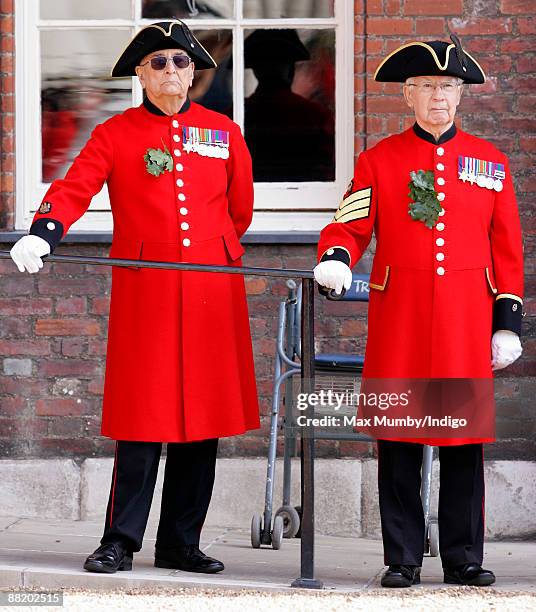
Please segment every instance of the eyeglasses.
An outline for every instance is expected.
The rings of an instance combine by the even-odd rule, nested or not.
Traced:
[[[460,84],[450,81],[448,82],[443,82],[435,84],[428,82],[422,82],[417,84],[413,83],[408,83],[405,85],[412,87],[416,87],[419,92],[425,94],[431,95],[436,89],[438,87],[440,88],[443,94],[447,95],[452,94],[456,91]]]
[[[163,70],[167,67],[168,61],[172,61],[175,67],[181,69],[187,68],[193,60],[189,56],[182,54],[177,54],[170,58],[163,56],[154,56],[147,62],[139,65],[144,66],[148,63],[150,63],[152,69],[158,71]]]

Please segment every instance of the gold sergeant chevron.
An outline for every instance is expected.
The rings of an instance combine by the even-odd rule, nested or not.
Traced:
[[[367,218],[369,216],[370,210],[372,187],[366,187],[368,188],[361,189],[351,194],[344,199],[342,201],[333,219],[333,222],[340,222],[344,223],[359,219]]]

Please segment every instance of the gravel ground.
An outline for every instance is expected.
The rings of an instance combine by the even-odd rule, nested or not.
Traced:
[[[64,590],[64,610],[84,612],[159,611],[184,610],[188,612],[247,612],[262,608],[262,612],[280,611],[285,612],[327,612],[343,610],[359,610],[388,612],[398,610],[410,610],[428,612],[438,610],[448,610],[477,612],[482,611],[493,611],[534,612],[536,608],[536,594],[527,592],[507,592],[471,587],[449,587],[431,591],[418,589],[384,590],[371,590],[353,594],[302,592],[289,593],[245,590],[235,591],[192,589],[185,588],[149,590],[145,589],[104,592],[73,590]],[[46,610],[57,611],[62,608],[25,606],[24,610],[40,612]]]

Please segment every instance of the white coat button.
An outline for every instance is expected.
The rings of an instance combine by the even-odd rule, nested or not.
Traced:
[[[191,243],[191,242],[188,238],[184,238],[186,239],[183,239],[182,243],[185,247],[189,247]]]
[[[442,222],[438,223],[437,222],[436,229],[439,231],[443,231],[445,227],[444,223],[440,223]]]
[[[181,215],[183,215],[184,216],[188,214],[188,209],[184,207],[181,207],[179,211]]]
[[[56,227],[54,223],[50,222],[48,222],[46,228],[51,231],[55,229]]]
[[[178,163],[177,165],[176,163],[176,170],[179,172],[183,171],[184,168],[182,164]]]
[[[441,192],[439,192],[437,198],[440,202],[444,201],[445,197],[445,193]]]
[[[176,183],[178,187],[182,187],[184,185],[184,181],[181,179],[177,179]]]
[[[179,126],[179,124],[177,120],[173,120],[172,123],[172,125],[174,128],[178,128]]]
[[[175,149],[174,151],[174,155],[177,157],[180,157],[181,155],[181,151],[179,149]]]
[[[444,155],[444,148],[442,147],[438,147],[436,150],[437,155],[442,156]]]
[[[334,249],[331,248],[326,251],[326,253],[329,257],[330,256],[334,254]]]
[[[439,251],[436,255],[436,260],[439,261],[443,261],[445,257],[444,253],[440,252]]]
[[[185,222],[182,222],[180,228],[181,226],[181,229],[185,231],[189,229],[189,224]]]
[[[438,212],[439,216],[443,216],[445,214],[445,210],[443,209],[441,209],[439,213]]]
[[[444,164],[440,163],[439,162],[436,166],[437,170],[442,171],[443,171],[445,167],[444,168]]]
[[[173,140],[176,142],[180,142],[180,136],[176,134],[174,135],[173,136]]]
[[[446,241],[442,238],[437,238],[436,241],[436,245],[441,247],[444,246],[445,242]]]
[[[445,184],[445,179],[442,177],[438,177],[437,182],[437,184],[441,186]]]
[[[180,193],[179,195],[178,193],[178,198],[180,201],[184,201],[186,200],[186,196],[182,193]]]
[[[445,269],[441,266],[437,268],[437,274],[441,276],[445,274]]]

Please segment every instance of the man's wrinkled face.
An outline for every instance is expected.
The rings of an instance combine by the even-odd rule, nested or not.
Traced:
[[[432,76],[420,76],[407,79],[403,89],[406,102],[414,111],[417,122],[422,125],[437,126],[447,125],[453,121],[460,101],[462,90],[461,80],[454,77]]]
[[[180,55],[185,57],[189,57],[185,51],[181,49],[167,49],[153,52],[144,57],[136,68],[136,73],[142,86],[148,95],[156,98],[163,95],[168,96],[175,96],[186,97],[188,90],[192,83],[194,74],[194,63],[191,61],[187,67],[176,67],[172,57]],[[155,69],[150,61],[154,58],[166,58],[167,62],[163,69]],[[163,59],[159,59],[159,65],[163,65]]]

